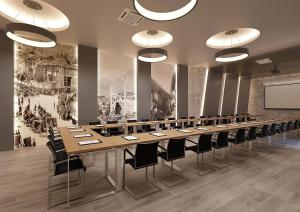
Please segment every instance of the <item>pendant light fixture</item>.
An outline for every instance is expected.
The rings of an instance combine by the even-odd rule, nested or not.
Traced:
[[[133,0],[135,9],[143,16],[148,19],[156,21],[168,21],[172,20],[177,19],[184,16],[190,12],[196,5],[198,1],[199,0],[189,0],[189,2],[185,5],[179,9],[173,11],[165,12],[155,12],[148,9],[143,6],[140,2],[142,0]]]
[[[20,23],[11,23],[6,25],[5,32],[6,30],[6,35],[11,39],[19,43],[30,46],[44,48],[50,48],[56,46],[56,36],[52,33],[49,31],[39,27],[32,25]]]
[[[156,62],[160,62],[166,60],[168,56],[167,55],[167,51],[163,49],[159,48],[145,48],[147,49],[142,49],[138,51],[138,59],[141,61],[154,63]]]
[[[50,31],[61,31],[67,29],[70,25],[69,21],[65,14],[64,14],[59,10],[53,6],[41,0],[0,0],[0,14],[4,17],[13,22],[19,23],[23,23],[32,25],[40,27]]]
[[[173,40],[173,36],[169,33],[167,32],[154,29],[150,30],[148,30],[139,32],[133,35],[132,40],[133,43],[138,46],[145,48],[160,48],[169,45]]]
[[[228,62],[232,62],[242,60],[248,57],[249,55],[249,50],[246,48],[230,48],[232,49],[227,49],[220,51],[215,54],[215,59],[217,62],[221,62],[225,63]]]

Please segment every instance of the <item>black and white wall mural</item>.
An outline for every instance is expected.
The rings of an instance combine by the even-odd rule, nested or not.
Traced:
[[[162,63],[152,63],[151,66],[151,79],[152,77],[151,86],[151,115],[153,120],[157,120],[157,119],[161,118],[165,119],[169,117],[176,117],[176,72],[175,65],[166,64]]]
[[[108,120],[115,120],[136,119],[136,106],[135,75],[136,59],[131,57],[124,56],[102,51],[98,51],[98,118],[101,122],[105,122]]]
[[[78,54],[76,46],[58,44],[55,48],[36,48],[16,43],[14,45],[14,70],[14,89],[15,93],[14,98],[14,107],[15,117],[14,115],[15,145],[18,148],[39,145],[45,145],[47,138],[47,133],[49,126],[56,127],[69,126],[77,123],[77,97],[78,65]]]

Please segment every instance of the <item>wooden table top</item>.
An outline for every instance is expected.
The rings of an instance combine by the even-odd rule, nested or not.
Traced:
[[[201,135],[201,134],[214,133],[224,131],[230,131],[235,130],[241,128],[247,128],[257,126],[261,126],[267,124],[269,125],[273,123],[290,121],[299,119],[299,117],[289,117],[282,119],[275,119],[269,120],[248,122],[232,124],[212,126],[203,126],[208,130],[200,130],[196,128],[187,128],[183,129],[191,132],[181,132],[177,130],[163,130],[158,132],[165,134],[165,136],[159,137],[152,135],[149,132],[145,133],[131,134],[139,139],[137,140],[129,141],[120,136],[105,137],[99,134],[93,130],[94,126],[93,125],[85,126],[81,126],[81,130],[82,129],[86,130],[83,132],[70,132],[71,129],[65,127],[59,128],[60,133],[67,153],[71,155],[72,154],[79,154],[91,152],[100,151],[127,146],[139,143],[145,142],[165,140],[173,138],[185,137]],[[102,142],[98,144],[84,145],[82,146],[77,142],[90,140],[94,140],[97,139]],[[75,138],[74,139],[74,135],[79,135],[81,134],[91,134],[93,137]]]
[[[147,125],[166,124],[174,123],[191,122],[206,121],[227,119],[238,118],[257,117],[257,115],[241,115],[239,116],[228,116],[216,117],[198,118],[194,118],[190,119],[190,118],[185,119],[169,120],[148,121],[127,122],[125,123],[108,124],[98,125],[89,125],[95,128],[106,129],[120,127],[133,127]]]

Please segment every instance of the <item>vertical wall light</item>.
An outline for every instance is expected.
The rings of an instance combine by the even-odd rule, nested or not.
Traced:
[[[208,67],[205,71],[204,84],[202,96],[202,100],[200,108],[200,116],[203,116],[204,112],[204,108],[206,95],[207,86],[208,76],[209,69]]]
[[[178,69],[177,64],[174,65],[175,79],[175,84],[176,82],[175,86],[176,100],[175,115],[176,120],[178,115],[178,113],[177,115],[178,101]]]
[[[239,76],[238,79],[237,84],[236,97],[235,102],[234,115],[238,113],[238,109],[239,95],[240,90],[241,76]]]
[[[136,120],[138,120],[137,107],[137,65],[138,61],[136,56],[133,61],[134,61],[133,68],[134,66],[134,86],[135,98],[134,107],[136,114]]]
[[[223,103],[224,95],[226,80],[227,75],[228,74],[224,73],[223,72],[222,79],[221,89],[219,102],[218,115],[222,116],[220,115],[222,115]]]

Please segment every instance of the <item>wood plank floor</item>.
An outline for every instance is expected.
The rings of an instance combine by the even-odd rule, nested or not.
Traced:
[[[47,211],[49,159],[50,153],[47,148],[42,146],[32,149],[26,149],[0,153],[0,212],[8,212],[73,211],[78,212],[83,211],[87,212],[102,211],[113,212],[122,211],[139,212],[156,211],[160,212],[207,211],[237,211],[241,212],[250,211],[260,211],[269,212],[285,211],[289,212],[300,211],[300,139],[294,138],[283,144],[276,142],[276,146],[255,145],[252,152],[237,150],[233,153],[231,152],[225,161],[232,165],[203,176],[200,176],[188,170],[182,175],[188,180],[169,188],[163,183],[166,176],[170,174],[168,168],[160,164],[157,168],[158,179],[149,179],[162,189],[162,191],[136,201],[125,191],[81,206],[68,209],[63,204]],[[87,193],[104,192],[111,189],[109,185],[99,178],[103,173],[103,155],[98,153],[95,165],[89,166],[86,175]],[[126,174],[129,184],[138,184],[133,187],[138,190],[144,186],[144,171],[134,171],[128,167]],[[184,163],[185,167],[193,166],[195,162],[195,155],[188,155]],[[66,198],[65,191],[60,191],[57,195]],[[212,162],[211,156],[206,156],[205,161]],[[86,161],[90,163],[94,160],[88,159]],[[65,176],[59,180],[66,180]]]

